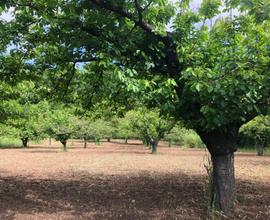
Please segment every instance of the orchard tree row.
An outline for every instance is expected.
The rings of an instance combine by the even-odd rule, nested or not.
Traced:
[[[139,102],[159,113],[161,121],[156,121],[160,130],[150,134],[154,130],[148,123],[148,131],[144,131],[144,141],[152,145],[153,150],[164,133],[164,127],[171,127],[171,118],[177,123],[183,123],[186,127],[194,129],[201,138],[211,155],[213,168],[213,196],[211,204],[213,208],[223,215],[232,217],[234,212],[235,193],[234,152],[238,150],[237,139],[240,127],[259,115],[268,115],[270,105],[270,49],[270,5],[268,0],[203,0],[199,10],[192,10],[189,0],[176,1],[164,0],[84,0],[80,1],[74,0],[65,1],[61,0],[1,0],[0,11],[9,11],[14,15],[11,21],[0,21],[0,71],[1,75],[0,88],[1,106],[7,100],[13,100],[20,96],[20,81],[29,80],[36,91],[31,99],[35,102],[46,99],[65,104],[64,106],[79,106],[86,111],[104,100],[108,101],[109,105],[122,113],[130,110]],[[11,120],[7,113],[0,120]],[[151,113],[148,121],[153,121]],[[0,113],[7,110],[1,108]],[[130,113],[131,121],[135,121]],[[143,110],[138,110],[143,114]]]

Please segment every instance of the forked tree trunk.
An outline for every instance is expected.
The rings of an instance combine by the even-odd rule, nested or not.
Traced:
[[[206,145],[211,155],[212,160],[213,172],[213,177],[212,196],[210,199],[210,203],[212,207],[210,207],[211,211],[215,211],[218,215],[222,216],[226,216],[232,219],[234,214],[235,190],[235,183],[234,160],[234,153],[237,149],[236,141],[239,128],[237,127],[232,127],[229,129],[227,129],[227,133],[221,130],[218,130],[206,133],[207,132],[197,131],[203,141]]]
[[[63,146],[63,151],[67,151],[67,142],[68,141],[65,140],[61,141],[61,142]]]
[[[25,148],[29,147],[28,146],[28,138],[21,138],[22,143],[22,147]]]

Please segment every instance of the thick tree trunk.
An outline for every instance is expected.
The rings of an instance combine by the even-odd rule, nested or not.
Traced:
[[[107,138],[107,142],[111,142],[111,138]]]
[[[169,141],[168,147],[172,147],[172,141]]]
[[[87,148],[87,141],[88,140],[84,139],[84,148]]]
[[[264,149],[266,145],[265,143],[260,143],[259,145],[258,143],[257,150],[257,155],[260,156],[264,156]]]
[[[67,141],[65,140],[63,141],[61,141],[61,142],[63,146],[63,151],[67,151]]]
[[[151,148],[151,154],[156,154],[157,152],[157,148],[159,140],[153,140],[153,142],[152,140],[150,144]]]
[[[213,184],[212,188],[213,190],[212,194],[211,203],[214,209],[215,210],[226,216],[231,217],[233,216],[234,209],[235,193],[235,186],[234,163],[234,153],[229,153],[231,154],[223,155],[213,155],[212,157],[213,171]]]
[[[228,217],[233,218],[234,213],[235,191],[235,184],[234,161],[234,152],[238,149],[236,144],[239,127],[237,126],[233,126],[227,129],[219,130],[215,130],[210,132],[198,131],[198,133],[203,141],[206,145],[211,155],[212,160],[213,172],[212,176],[213,180],[212,191],[210,201],[211,206],[211,211],[216,211],[219,215]]]
[[[22,143],[22,147],[25,148],[29,147],[28,146],[28,138],[21,138]]]

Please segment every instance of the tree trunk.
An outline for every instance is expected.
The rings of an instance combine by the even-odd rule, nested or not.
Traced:
[[[111,138],[107,138],[107,142],[111,142]]]
[[[128,138],[125,138],[125,144],[129,143],[128,142]]]
[[[28,146],[28,138],[21,138],[22,143],[22,147],[25,148],[29,147]]]
[[[264,156],[264,144],[259,144],[257,147],[257,155],[260,156]]]
[[[49,145],[51,145],[51,137],[49,137]]]
[[[264,148],[266,147],[266,143],[259,143],[257,147],[257,155],[259,156],[263,156],[264,154]]]
[[[169,141],[168,147],[172,147],[172,141]]]
[[[211,201],[212,207],[215,210],[226,216],[231,217],[233,216],[234,209],[235,193],[235,186],[234,163],[234,153],[230,153],[226,155],[213,155],[212,157],[213,171],[213,184],[212,189],[213,189]]]
[[[84,148],[87,148],[87,141],[88,140],[84,139]]]
[[[210,201],[211,207],[210,206],[211,211],[217,211],[217,215],[233,218],[234,213],[235,191],[235,184],[234,161],[234,152],[238,149],[236,144],[239,127],[237,126],[230,126],[232,127],[221,130],[216,130],[209,132],[200,131],[196,130],[205,144],[211,155],[212,160],[213,172],[212,176],[213,180],[211,189],[212,189]]]
[[[150,144],[151,146],[151,154],[156,154],[157,153],[157,149],[158,143],[160,141],[156,140],[152,140]]]
[[[65,140],[61,141],[61,142],[63,146],[63,151],[67,151],[67,142],[68,141]]]

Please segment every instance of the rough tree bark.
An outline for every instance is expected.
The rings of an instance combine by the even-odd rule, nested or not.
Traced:
[[[28,146],[28,137],[24,138],[21,138],[22,144],[22,146],[23,148],[27,148]]]
[[[212,194],[211,203],[211,210],[215,210],[219,214],[232,218],[234,214],[235,190],[235,183],[234,160],[234,153],[237,149],[236,141],[239,128],[237,127],[231,127],[230,130],[226,128],[226,131],[218,130],[207,132],[198,131],[201,138],[206,145],[211,155],[212,160],[213,172],[213,186],[210,188],[214,191],[210,194]]]

